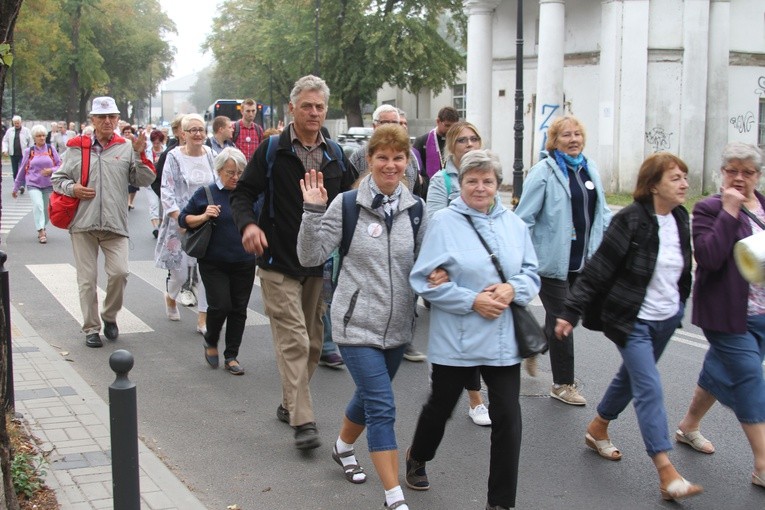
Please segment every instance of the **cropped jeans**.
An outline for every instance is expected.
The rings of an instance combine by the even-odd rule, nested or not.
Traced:
[[[403,359],[405,345],[385,350],[378,348],[366,346],[339,345],[341,355],[356,385],[356,390],[345,411],[345,416],[353,423],[366,426],[369,452],[389,451],[398,449],[394,430],[396,415],[396,410],[392,385],[392,381]]]
[[[734,411],[740,423],[754,424],[765,422],[765,381],[762,364],[765,357],[765,314],[747,317],[747,332],[742,334],[723,333],[704,329],[704,333],[710,344],[698,381],[699,386],[710,393],[720,402]]]
[[[639,426],[647,453],[652,457],[659,453],[671,450],[672,446],[669,436],[668,420],[663,401],[663,391],[659,374],[656,364],[683,317],[684,305],[680,304],[680,309],[675,316],[665,320],[656,321],[636,319],[625,345],[618,349],[624,360],[597,408],[598,415],[607,421],[615,420],[632,400],[634,404]]]

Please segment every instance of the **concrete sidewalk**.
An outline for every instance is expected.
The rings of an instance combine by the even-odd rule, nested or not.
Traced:
[[[62,510],[113,509],[109,417],[109,407],[85,382],[69,364],[64,354],[44,341],[18,311],[12,306],[11,314],[16,412],[22,414],[33,434],[41,440],[40,448],[47,458],[45,483],[55,491]],[[152,451],[139,441],[141,508],[147,510],[205,510],[204,506]]]

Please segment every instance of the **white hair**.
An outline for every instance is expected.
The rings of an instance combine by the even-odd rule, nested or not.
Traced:
[[[398,108],[389,104],[384,104],[380,106],[373,112],[372,119],[375,124],[379,122],[380,115],[384,113],[396,113],[396,122],[400,121],[400,116]]]
[[[329,103],[330,91],[325,81],[317,76],[312,75],[308,75],[300,78],[296,81],[290,95],[290,101],[295,107],[297,103],[298,98],[303,91],[320,91],[324,96],[325,105]]]

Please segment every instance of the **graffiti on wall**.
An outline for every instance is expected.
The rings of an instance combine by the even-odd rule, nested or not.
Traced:
[[[673,133],[668,133],[663,127],[655,127],[645,133],[646,137],[646,142],[653,147],[654,152],[670,150],[671,146],[671,137]]]
[[[758,80],[758,87],[759,88],[755,89],[755,94],[759,96],[765,96],[765,76],[761,76]]]
[[[542,134],[542,142],[540,150],[543,151],[545,150],[547,137],[547,131],[551,122],[552,118],[554,114],[560,107],[560,105],[544,104],[541,109],[541,116],[544,120],[540,125],[539,130]]]
[[[756,123],[754,114],[750,110],[745,113],[730,118],[730,122],[739,133],[746,133],[750,132],[753,127]]]

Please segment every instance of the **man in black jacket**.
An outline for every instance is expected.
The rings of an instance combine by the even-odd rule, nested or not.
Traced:
[[[283,391],[283,400],[277,411],[277,417],[294,427],[295,446],[299,449],[311,449],[320,446],[312,405],[309,383],[318,363],[322,349],[323,331],[322,317],[325,306],[322,298],[323,266],[305,267],[300,265],[296,251],[297,237],[302,219],[303,203],[299,182],[308,170],[315,169],[323,174],[329,203],[341,192],[349,189],[357,176],[337,144],[327,142],[321,132],[328,105],[329,90],[323,79],[310,75],[298,79],[290,95],[289,111],[294,120],[281,134],[269,169],[269,146],[274,140],[262,143],[255,152],[231,196],[232,214],[241,234],[245,251],[258,254],[258,271],[266,314],[269,316]],[[264,201],[258,218],[253,207],[262,193]]]

